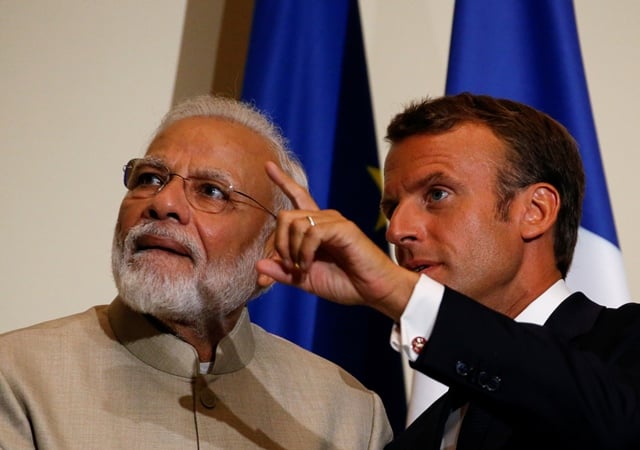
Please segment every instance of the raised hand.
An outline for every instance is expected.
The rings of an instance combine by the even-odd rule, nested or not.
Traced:
[[[273,258],[260,260],[257,265],[262,285],[269,279],[295,286],[329,300],[346,305],[364,304],[377,309],[395,320],[399,319],[419,275],[398,266],[353,223],[334,210],[320,210],[308,191],[299,185],[272,163],[267,163],[266,169],[269,176],[274,182],[291,200],[295,209],[279,212],[274,244],[277,254]]]

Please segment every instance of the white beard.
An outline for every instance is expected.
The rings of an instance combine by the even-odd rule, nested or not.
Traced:
[[[266,225],[250,246],[242,254],[222,257],[207,263],[204,253],[192,239],[178,228],[151,222],[133,227],[123,239],[115,229],[112,251],[112,271],[120,297],[130,307],[136,311],[150,315],[166,323],[178,323],[192,327],[203,334],[212,320],[217,322],[263,292],[257,285],[256,262],[263,257],[264,244],[271,228]],[[168,238],[178,242],[188,250],[193,260],[195,273],[191,275],[186,275],[165,269],[161,270],[144,260],[145,255],[135,253],[135,242],[142,235],[150,234]]]

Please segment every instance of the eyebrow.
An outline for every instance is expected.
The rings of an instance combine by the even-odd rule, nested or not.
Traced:
[[[451,184],[455,184],[454,180],[448,175],[442,171],[435,171],[437,172],[432,172],[414,180],[411,180],[409,184],[404,184],[405,192],[411,192],[422,189],[426,186],[430,186],[434,184],[442,183]],[[391,196],[388,200],[394,200]],[[384,197],[383,200],[387,200]]]
[[[219,168],[197,168],[193,174],[189,174],[188,177],[193,178],[204,179],[208,179],[221,181],[230,186],[236,186],[233,182],[233,178],[227,170]]]
[[[437,171],[429,174],[419,179],[410,186],[413,189],[440,183],[443,182],[452,183],[453,181],[450,176],[441,171]]]
[[[442,171],[436,171],[411,181],[411,183],[407,185],[405,191],[409,193],[422,190],[429,186],[440,183],[445,183],[449,185],[456,185],[455,181],[448,175]],[[399,199],[393,195],[393,197],[389,196],[385,197],[383,196],[380,201],[379,207],[382,212],[399,203]]]
[[[198,168],[192,173],[185,175],[187,178],[208,179],[220,181],[229,186],[235,186],[232,175],[228,170],[220,168],[202,168]],[[151,164],[166,167],[171,172],[176,172],[171,169],[165,160],[161,158],[150,156],[146,156],[142,159]]]
[[[166,163],[161,159],[156,157],[149,156],[145,156],[141,158],[141,159],[146,162],[153,165],[163,166],[166,167]]]

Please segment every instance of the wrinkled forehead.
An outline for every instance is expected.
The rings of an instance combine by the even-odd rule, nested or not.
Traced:
[[[268,140],[253,130],[238,123],[223,119],[208,117],[192,117],[177,121],[166,127],[149,145],[145,158],[152,158],[163,163],[172,171],[178,172],[186,176],[201,176],[208,172],[226,172],[239,181],[246,182],[267,177],[264,168],[266,161],[275,161],[275,156]]]
[[[196,116],[178,120],[169,125],[156,135],[148,147],[148,151],[169,146],[180,146],[193,151],[199,150],[204,151],[215,150],[226,146],[251,155],[258,155],[262,153],[273,154],[270,141],[265,137],[254,130],[242,124],[225,118]]]

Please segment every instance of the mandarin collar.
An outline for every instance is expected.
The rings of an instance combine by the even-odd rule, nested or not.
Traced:
[[[118,340],[127,350],[144,363],[166,373],[185,378],[195,378],[199,373],[199,361],[197,353],[194,347],[176,336],[160,329],[145,315],[132,310],[118,297],[109,305],[108,316],[111,326]],[[248,312],[245,307],[236,324],[229,334],[220,341],[216,349],[216,357],[210,375],[218,375],[234,372],[243,368],[252,360],[255,350],[255,343]]]

